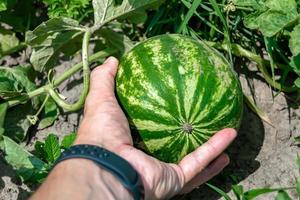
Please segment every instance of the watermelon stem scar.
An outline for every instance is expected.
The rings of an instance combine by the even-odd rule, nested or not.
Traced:
[[[182,130],[187,133],[190,134],[192,133],[193,129],[192,125],[188,123],[184,123],[182,126]]]

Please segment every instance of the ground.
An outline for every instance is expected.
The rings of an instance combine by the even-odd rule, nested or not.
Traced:
[[[262,121],[245,106],[243,121],[236,140],[227,151],[231,159],[231,164],[225,169],[223,173],[214,179],[212,183],[232,194],[229,189],[231,185],[234,181],[244,186],[244,190],[260,187],[269,187],[273,188],[294,186],[295,177],[299,177],[296,161],[297,155],[300,151],[300,147],[295,144],[294,137],[300,135],[300,125],[299,121],[300,111],[292,108],[291,103],[282,93],[274,93],[266,83],[262,81],[254,66],[252,71],[248,72],[248,81],[243,73],[239,74],[242,85],[246,94],[253,97],[256,103],[270,118],[273,125],[270,125]],[[5,163],[2,155],[0,161],[0,200],[20,200],[27,199],[34,187],[29,186],[22,184],[10,166]],[[76,131],[82,116],[81,112],[77,113],[63,113],[51,128],[41,130],[36,133],[35,137],[41,140],[46,137],[48,133],[56,133],[61,137],[72,132]],[[78,74],[60,86],[60,88],[63,92],[71,101],[76,99],[81,90],[80,79]],[[175,199],[197,199],[214,200],[221,199],[218,195],[203,185],[189,194],[174,198]],[[57,71],[58,75],[65,68],[69,67],[78,61],[78,58],[70,62],[62,62]],[[274,199],[274,194],[266,195],[256,199],[265,200]],[[296,195],[295,191],[289,191],[293,198],[296,199]],[[30,144],[27,149],[32,149]],[[6,60],[13,62],[10,58]]]

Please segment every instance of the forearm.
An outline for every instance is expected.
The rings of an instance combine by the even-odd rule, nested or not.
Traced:
[[[41,199],[45,200],[50,199],[62,199],[66,200],[71,199],[90,199],[88,200],[97,199],[132,199],[131,195],[111,173],[101,168],[95,164],[91,161],[83,159],[72,159],[61,162],[57,165],[52,171],[46,180],[38,190],[31,198],[31,200],[37,200]]]

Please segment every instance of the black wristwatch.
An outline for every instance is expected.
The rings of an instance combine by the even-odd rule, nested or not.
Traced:
[[[98,146],[85,144],[83,145],[76,145],[71,147],[63,152],[59,158],[55,162],[54,166],[60,162],[67,159],[74,158],[83,158],[94,161],[97,164],[110,172],[121,182],[124,187],[130,191],[133,196],[135,200],[139,200],[144,199],[144,189],[142,181],[139,175],[135,169],[125,160],[116,154]]]

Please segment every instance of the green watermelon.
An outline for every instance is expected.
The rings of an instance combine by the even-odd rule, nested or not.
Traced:
[[[137,132],[142,140],[144,150],[155,157],[166,162],[178,163],[184,156],[194,150],[209,139],[213,135],[220,130],[227,127],[238,128],[241,121],[243,106],[243,97],[239,80],[230,65],[221,54],[204,43],[185,36],[174,34],[167,34],[154,37],[140,43],[122,57],[116,79],[116,93],[120,104],[127,116],[131,127],[132,132]]]

